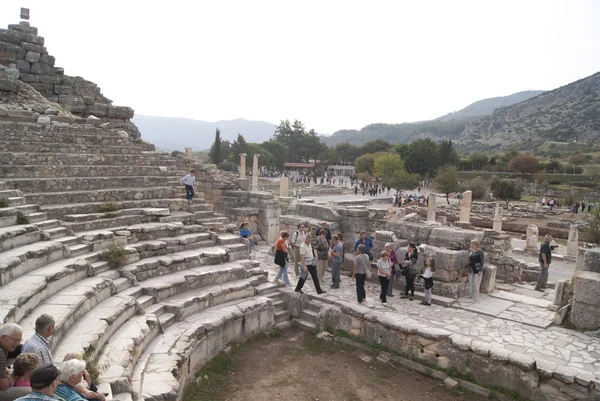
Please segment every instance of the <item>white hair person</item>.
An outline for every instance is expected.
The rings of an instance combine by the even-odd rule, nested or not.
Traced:
[[[64,383],[67,383],[73,386],[81,381],[82,376],[84,371],[86,367],[86,362],[81,360],[75,359],[71,359],[62,363],[60,368],[61,372],[59,376],[59,380]]]
[[[0,336],[11,336],[16,333],[22,334],[22,329],[18,324],[10,322],[0,326]]]

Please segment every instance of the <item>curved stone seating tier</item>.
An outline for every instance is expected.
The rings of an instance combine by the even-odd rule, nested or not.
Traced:
[[[106,190],[126,188],[170,186],[173,179],[178,185],[180,176],[157,176],[152,176],[85,177],[50,178],[46,179],[33,178],[4,179],[4,181],[9,188],[17,189],[25,193],[29,202],[36,203],[40,203],[31,198],[31,193],[38,193],[51,192],[81,190]]]
[[[178,188],[174,188],[169,186],[147,187],[131,186],[127,188],[118,188],[94,190],[71,190],[67,192],[63,192],[27,193],[27,201],[43,205],[53,204],[54,205],[78,203],[103,202],[115,202],[127,200],[157,199],[164,198],[178,198],[183,191],[182,187]]]
[[[47,142],[7,141],[0,141],[0,152],[24,152],[47,153],[75,153],[98,154],[116,154],[133,155],[148,151],[154,151],[154,145],[146,144],[141,144],[107,145],[100,146],[81,143]]]
[[[76,177],[113,177],[136,176],[167,176],[171,177],[176,176],[181,177],[186,174],[179,172],[175,166],[152,166],[142,165],[138,166],[100,165],[48,165],[40,164],[38,165],[0,165],[0,175],[3,179],[8,180],[13,177],[45,179]]]
[[[9,207],[0,209],[0,227],[6,227],[17,224],[17,216],[18,212],[20,212],[27,216],[30,223],[34,223],[43,221],[47,219],[47,214],[41,211],[39,205],[24,205],[22,206]],[[0,191],[1,192],[13,192],[12,189],[8,191]],[[9,196],[3,196],[0,193],[0,198]],[[13,191],[16,192],[20,191]]]
[[[66,166],[70,165],[79,166],[91,165],[98,166],[168,166],[175,167],[176,159],[172,157],[167,153],[142,153],[134,155],[112,154],[92,154],[70,153],[44,153],[22,152],[0,152],[0,165],[33,165],[56,166]]]
[[[179,398],[180,390],[188,378],[193,376],[198,368],[213,358],[220,352],[233,342],[243,341],[261,332],[269,330],[274,326],[274,310],[271,299],[264,297],[255,297],[250,299],[231,302],[208,309],[199,314],[191,316],[180,322],[173,324],[148,345],[134,367],[130,387],[126,387],[126,381],[115,382],[113,389],[116,398],[120,398],[118,393],[132,390],[135,400],[165,400]]]
[[[60,238],[70,234],[66,228],[61,226],[62,222],[58,220],[46,220],[31,224],[0,227],[0,252],[12,249],[17,247],[34,243],[43,240],[50,240]]]

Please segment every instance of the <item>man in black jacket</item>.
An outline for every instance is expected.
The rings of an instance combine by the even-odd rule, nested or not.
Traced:
[[[544,292],[544,288],[546,288],[549,275],[549,266],[551,262],[552,256],[552,250],[550,244],[552,240],[552,236],[548,234],[544,236],[544,241],[540,248],[539,259],[541,270],[535,289],[537,291]]]

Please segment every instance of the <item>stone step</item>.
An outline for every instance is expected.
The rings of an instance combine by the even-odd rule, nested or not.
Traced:
[[[75,285],[70,286],[56,293],[39,304],[26,316],[19,323],[23,330],[23,338],[28,338],[35,333],[35,321],[41,314],[48,314],[54,317],[55,321],[55,328],[50,341],[51,348],[60,341],[74,323],[86,314],[99,303],[111,297],[112,287],[112,282],[99,277],[94,277],[76,282]]]
[[[26,204],[26,200],[25,197],[10,197],[8,198],[9,202],[9,206],[13,207],[25,205]]]
[[[47,230],[59,227],[62,225],[62,221],[61,221],[57,219],[50,219],[52,220],[47,220],[40,222],[39,222],[34,225],[39,228],[41,230]]]
[[[75,232],[89,231],[94,230],[107,229],[113,227],[118,227],[139,224],[153,222],[156,218],[152,216],[136,215],[125,215],[116,217],[93,220],[78,222],[65,222],[64,225]]]
[[[103,177],[77,177],[55,178],[24,178],[20,179],[12,178],[5,180],[6,184],[11,188],[18,189],[25,193],[31,203],[42,203],[44,202],[34,201],[32,194],[43,193],[54,193],[62,191],[70,193],[81,191],[95,191],[96,193],[102,190],[128,190],[132,192],[131,188],[144,188],[171,187],[169,176],[154,176],[125,176]],[[135,194],[133,192],[131,199]]]
[[[308,309],[303,309],[300,315],[303,320],[310,322],[316,325],[318,321],[318,312]]]
[[[190,223],[196,220],[195,214],[185,211],[174,211],[168,216],[162,216],[158,218],[158,221],[163,222],[177,222]]]
[[[275,322],[276,324],[282,322],[291,320],[290,319],[290,312],[286,310],[276,310],[275,313]]]
[[[47,220],[47,216],[44,212],[32,211],[38,209],[38,205],[28,205],[29,207],[26,206],[10,207],[0,209],[0,228],[5,227],[17,225],[18,211],[26,215],[28,219],[30,224],[32,224]]]
[[[78,143],[50,142],[0,141],[0,151],[5,152],[21,152],[44,153],[52,154],[53,153],[63,153],[98,154],[129,155],[142,154],[146,148],[140,144],[110,145],[105,145],[101,146]]]
[[[146,199],[168,198],[172,198],[181,190],[166,186],[150,187],[139,187],[133,186],[129,188],[119,188],[96,190],[91,190],[60,192],[30,193],[26,195],[30,202],[42,205],[60,205],[76,203],[80,202],[85,203],[98,203],[115,202],[128,200],[130,201]],[[25,199],[23,198],[23,204],[25,203]]]
[[[23,193],[20,191],[16,190],[12,189],[14,190],[0,190],[0,198],[4,198],[19,197],[23,196]]]
[[[177,160],[166,153],[143,153],[134,155],[114,154],[96,154],[74,153],[52,153],[16,152],[13,151],[9,152],[0,152],[0,166],[33,165],[49,167],[54,166],[118,166],[122,167],[127,166],[172,166],[175,172],[177,170],[175,164]]]
[[[299,328],[303,330],[312,332],[316,330],[316,324],[302,319],[292,319],[292,324]]]
[[[273,306],[276,311],[280,311],[285,309],[285,304],[283,300],[281,299],[276,299],[278,300],[273,300]],[[271,299],[272,299],[269,295],[268,297]]]
[[[239,235],[231,234],[219,234],[217,240],[217,244],[221,245],[236,244],[242,243],[241,237]]]
[[[63,220],[67,222],[82,222],[94,220],[112,218],[122,216],[130,216],[134,215],[151,216],[159,217],[162,216],[169,216],[171,212],[169,208],[130,208],[128,209],[122,209],[110,212],[93,213],[83,214],[71,214],[63,216]]]
[[[44,238],[42,231],[37,225],[31,224],[27,224],[25,225],[13,225],[0,228],[0,252],[1,252],[13,249],[26,245],[32,244],[43,240]]]
[[[250,299],[243,299],[215,306],[189,317],[184,321],[173,324],[148,345],[135,365],[131,378],[131,388],[136,399],[141,400],[169,400],[169,394],[179,394],[187,378],[193,377],[197,362],[188,363],[188,356],[197,354],[193,350],[206,350],[198,361],[207,360],[234,342],[240,342],[257,334],[273,329],[273,313],[269,306],[270,300],[262,297],[255,297]],[[177,378],[173,377],[172,371],[178,371]],[[160,386],[151,384],[160,382]],[[210,326],[210,332],[205,331]],[[169,350],[177,350],[176,353]]]
[[[155,303],[155,298],[151,295],[143,295],[136,298],[136,302],[144,309]]]
[[[36,212],[27,214],[26,215],[28,218],[30,223],[38,223],[47,220],[47,216],[45,212]]]
[[[71,256],[75,257],[83,255],[91,251],[91,246],[88,244],[77,244],[69,246]]]
[[[35,204],[24,204],[26,205],[15,206],[12,208],[27,215],[28,215],[32,213],[40,212],[42,211],[39,205]]]
[[[174,166],[147,166],[143,165],[139,166],[120,166],[117,161],[114,165],[52,165],[48,166],[44,165],[0,165],[0,175],[4,177],[8,180],[13,178],[18,179],[27,178],[48,179],[74,177],[85,178],[97,177],[150,176],[173,176],[176,172]]]
[[[168,328],[171,324],[175,322],[175,318],[176,318],[175,314],[166,312],[168,313],[166,313],[161,314],[158,318],[158,319],[164,329]]]
[[[56,239],[64,237],[69,235],[70,233],[69,229],[65,227],[55,227],[57,228],[45,229],[44,232],[50,236],[50,239]]]
[[[282,287],[284,285],[277,283],[270,282],[259,285],[257,288],[257,292],[259,296],[260,295],[269,296],[270,293],[275,291],[278,288]]]
[[[194,199],[193,203],[186,209],[191,212],[209,211],[213,211],[214,206],[211,204],[205,203],[201,203],[199,199]]]
[[[176,199],[149,199],[147,200],[116,201],[104,203],[100,202],[79,203],[71,204],[49,205],[44,205],[43,210],[50,216],[55,217],[69,215],[82,215],[100,213],[107,213],[102,210],[109,206],[117,211],[124,209],[136,209],[157,208],[168,209],[172,211],[186,210],[188,208],[186,200]],[[208,204],[198,205],[199,208],[204,207],[205,210],[212,210],[212,205]]]
[[[4,182],[0,182],[0,190],[6,190],[6,184]]]

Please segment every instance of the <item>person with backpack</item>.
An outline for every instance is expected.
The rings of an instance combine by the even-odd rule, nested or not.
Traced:
[[[275,248],[275,257],[274,262],[281,268],[275,277],[274,282],[278,283],[281,277],[283,276],[284,284],[289,285],[290,283],[288,275],[288,260],[289,246],[288,248],[289,233],[285,232],[281,233],[280,237],[276,243]]]
[[[428,257],[425,264],[425,269],[421,276],[424,280],[424,300],[420,303],[427,306],[431,306],[432,300],[433,275],[436,269],[435,265],[435,261],[432,257]]]
[[[371,249],[373,245],[373,243],[370,237],[368,237],[366,231],[362,230],[360,233],[360,237],[355,243],[354,250],[357,251],[359,245],[364,245],[366,249],[365,253],[368,255],[370,261],[374,260],[371,251]]]
[[[330,243],[328,241],[326,237],[326,232],[323,228],[319,231],[319,235],[316,239],[316,246],[313,242],[313,247],[316,247],[318,259],[318,268],[317,268],[319,280],[322,282],[324,278],[324,274],[327,268],[329,256]]]
[[[410,243],[407,248],[407,251],[405,255],[402,263],[403,267],[402,273],[405,277],[406,282],[405,293],[401,298],[405,299],[409,297],[409,291],[410,293],[410,301],[414,300],[414,282],[418,273],[416,265],[418,260],[418,252],[416,246],[412,243]]]

